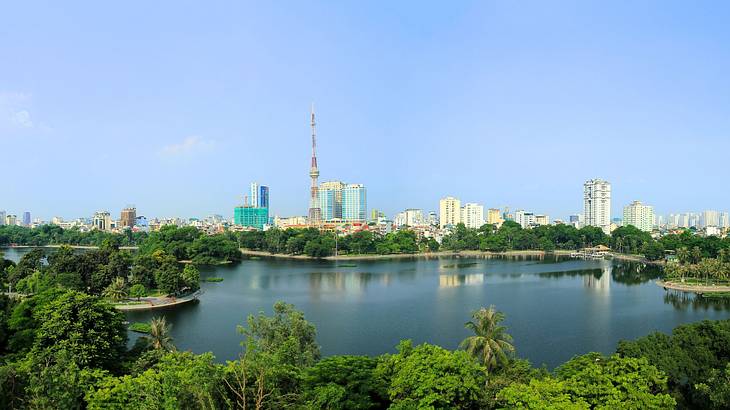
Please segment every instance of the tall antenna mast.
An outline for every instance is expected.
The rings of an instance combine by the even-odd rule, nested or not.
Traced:
[[[319,204],[318,191],[318,179],[319,173],[316,154],[316,125],[314,108],[314,104],[312,102],[311,111],[311,121],[312,143],[312,152],[310,172],[311,185],[310,186],[310,202],[308,216],[310,226],[319,226],[321,222],[321,209]]]

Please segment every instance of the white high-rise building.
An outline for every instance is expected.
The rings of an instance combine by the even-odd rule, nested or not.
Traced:
[[[103,231],[109,231],[112,229],[112,225],[111,214],[107,211],[99,211],[94,214],[93,221],[93,228]]]
[[[587,180],[584,184],[584,222],[585,226],[593,226],[601,228],[606,234],[610,234],[611,220],[611,183],[600,179]]]
[[[525,211],[520,209],[515,211],[514,216],[514,222],[520,224],[522,228],[529,228],[536,224],[536,221],[534,213]]]
[[[476,203],[466,203],[461,209],[461,220],[467,228],[477,229],[484,224],[484,206]]]
[[[720,216],[718,211],[712,210],[707,210],[702,213],[701,220],[701,226],[706,227],[710,226],[719,227],[720,225]]]
[[[9,226],[13,226],[18,225],[17,215],[8,214],[5,218],[5,224]]]
[[[623,225],[626,226],[631,225],[643,231],[649,232],[653,230],[655,214],[652,206],[642,204],[640,201],[635,201],[623,208]]]
[[[421,209],[406,209],[406,210],[397,214],[394,219],[394,223],[396,227],[408,226],[411,227],[420,226],[424,225],[424,221],[423,212]]]
[[[720,228],[726,228],[730,227],[730,214],[727,212],[722,212],[720,215]]]
[[[455,226],[461,222],[461,203],[459,199],[452,197],[447,197],[440,200],[439,225],[442,229],[447,226]]]
[[[253,181],[250,185],[250,189],[248,201],[248,205],[251,207],[258,207],[259,201],[259,184]]]

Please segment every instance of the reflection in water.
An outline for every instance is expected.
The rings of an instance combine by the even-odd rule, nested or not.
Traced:
[[[664,303],[672,305],[675,309],[684,311],[691,307],[694,310],[699,310],[726,311],[730,310],[730,298],[710,298],[697,294],[672,290],[667,290],[664,296]]]
[[[335,291],[347,293],[362,293],[366,291],[369,284],[375,279],[381,284],[386,286],[390,284],[391,280],[390,274],[386,273],[375,275],[369,272],[311,272],[309,275],[309,282],[310,290],[315,291]]]
[[[439,276],[439,288],[448,288],[452,287],[465,286],[480,285],[484,283],[484,274],[466,274],[468,275],[453,274],[447,275],[443,274]]]
[[[607,294],[610,292],[611,282],[611,273],[613,266],[612,261],[604,260],[600,262],[602,266],[600,270],[601,271],[600,276],[597,277],[593,275],[584,276],[583,282],[585,287],[595,290],[602,294]]]
[[[661,277],[661,267],[657,265],[634,262],[624,262],[614,266],[612,275],[615,282],[630,285],[636,285],[655,280]]]

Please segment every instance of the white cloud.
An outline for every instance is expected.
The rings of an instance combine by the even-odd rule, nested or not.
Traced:
[[[12,114],[11,118],[11,122],[16,125],[23,128],[31,128],[34,126],[33,122],[30,117],[30,113],[26,110],[22,110]]]
[[[179,143],[168,145],[162,148],[161,154],[168,157],[173,157],[193,154],[204,151],[210,150],[213,146],[214,142],[209,140],[205,140],[198,136],[189,136]]]
[[[31,115],[32,95],[28,93],[16,92],[0,92],[0,127],[8,127],[11,129],[23,129],[32,128],[51,129],[40,123],[40,127],[33,121]]]

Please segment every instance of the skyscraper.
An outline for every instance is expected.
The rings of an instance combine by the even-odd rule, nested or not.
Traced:
[[[701,226],[706,227],[710,226],[719,227],[720,225],[720,216],[718,211],[714,210],[706,210],[702,213],[701,222]]]
[[[318,191],[320,215],[322,221],[326,221],[343,220],[343,191],[346,184],[340,181],[328,181],[319,185]]]
[[[651,232],[653,228],[655,217],[653,207],[643,204],[639,201],[633,201],[632,203],[624,207],[623,212],[623,225],[626,226],[631,225],[643,231]]]
[[[25,211],[23,215],[23,219],[22,224],[27,227],[31,225],[31,216],[30,212],[26,211]]]
[[[585,226],[593,226],[601,228],[606,234],[610,234],[611,216],[611,183],[600,179],[593,179],[584,182],[584,222]]]
[[[316,126],[314,108],[312,104],[311,115],[312,149],[311,165],[309,174],[311,179],[310,192],[310,203],[308,215],[308,221],[310,225],[319,225],[321,222],[321,209],[319,208],[318,181],[319,172],[317,163],[316,152]]]
[[[484,224],[484,206],[476,203],[466,203],[461,209],[461,221],[468,228],[478,229],[480,227]]]
[[[269,203],[269,187],[267,186],[263,186],[263,185],[259,187],[258,206],[264,208],[270,208]]]
[[[5,225],[6,213],[6,211],[2,210],[4,211],[0,211],[0,226]]]
[[[258,207],[259,197],[259,187],[258,183],[254,182],[250,183],[250,188],[248,198],[248,203],[246,204],[250,207]]]
[[[342,191],[342,220],[349,222],[362,222],[366,221],[367,207],[366,187],[362,184],[346,184]]]
[[[487,212],[487,219],[486,223],[489,224],[496,225],[500,225],[503,221],[501,213],[501,210],[496,208],[490,208]]]
[[[461,203],[459,199],[450,196],[440,200],[439,205],[440,205],[439,216],[439,225],[442,229],[447,226],[455,226],[461,222]]]
[[[135,226],[136,221],[137,217],[136,212],[136,207],[129,207],[125,208],[121,211],[120,222],[122,228],[131,228]]]

